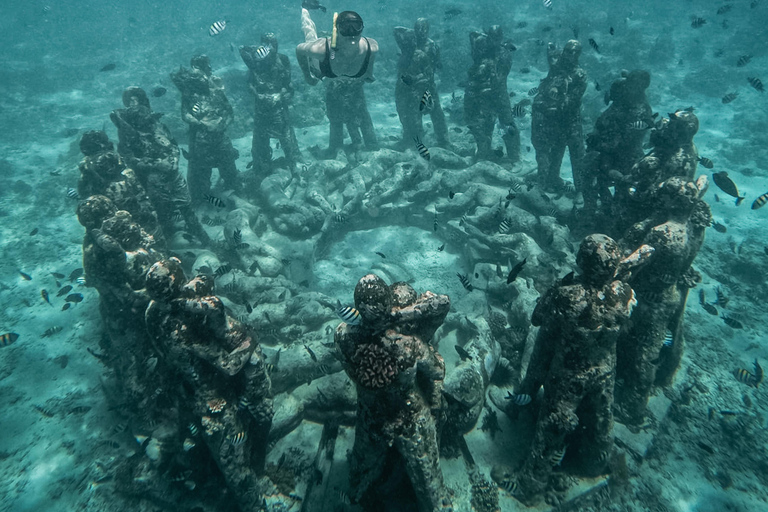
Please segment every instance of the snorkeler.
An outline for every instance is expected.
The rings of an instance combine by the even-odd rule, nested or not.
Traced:
[[[343,128],[345,124],[354,145],[360,145],[364,139],[367,149],[376,149],[378,145],[364,96],[363,83],[374,81],[373,67],[378,44],[375,40],[361,36],[364,26],[362,18],[354,11],[345,11],[334,15],[332,38],[318,38],[315,25],[311,18],[307,9],[302,8],[302,27],[305,37],[305,42],[298,45],[296,49],[297,60],[307,83],[314,86],[322,79],[327,79],[326,98],[327,114],[330,122],[329,153],[331,157],[335,157],[335,152],[343,146]]]

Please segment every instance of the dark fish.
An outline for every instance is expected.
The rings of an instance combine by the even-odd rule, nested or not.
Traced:
[[[217,207],[222,208],[226,206],[226,203],[221,199],[217,197],[208,194],[204,194],[204,199],[210,203],[211,204]]]
[[[616,34],[615,33],[615,31],[613,27],[611,26],[609,30],[609,34],[612,35]]]
[[[449,199],[453,199],[455,196],[455,192],[451,191],[449,193]]]
[[[25,280],[29,281],[33,279],[32,278],[29,274],[27,274],[21,271],[19,271],[20,276]]]
[[[57,292],[57,297],[60,297],[65,295],[71,291],[73,287],[70,285],[66,285]]]
[[[743,67],[745,66],[751,61],[752,57],[751,55],[741,55],[738,60],[736,65],[738,66],[736,67]]]
[[[414,137],[414,139],[416,146],[418,152],[421,157],[428,161],[430,160],[430,154],[428,148],[420,141],[419,137]]]
[[[595,51],[595,52],[600,53],[598,44],[593,38],[589,38],[588,43]]]
[[[727,316],[723,313],[721,316],[725,324],[734,329],[743,329],[743,326],[744,327],[742,323],[732,318]]]
[[[724,308],[727,307],[729,300],[724,294],[720,288],[721,287],[716,287],[715,289],[716,295],[716,299],[715,304],[720,306]]]
[[[34,228],[30,233],[30,236],[36,236],[34,235],[38,234],[39,230],[38,228]]]
[[[215,274],[216,277],[220,277],[230,272],[232,269],[231,265],[227,264],[224,265],[219,267],[216,269]]]
[[[549,461],[552,466],[559,466],[563,459],[566,452],[566,447],[553,451],[549,458]]]
[[[240,245],[242,241],[242,236],[240,228],[233,231],[233,238],[235,245],[236,246]]]
[[[63,279],[66,277],[62,274],[57,272],[52,272],[51,274],[54,278],[59,279]]]
[[[713,180],[716,185],[724,192],[729,195],[738,199],[740,198],[739,192],[737,187],[735,183],[728,177],[728,173],[726,171],[722,171],[717,173],[713,173]]]
[[[83,268],[77,268],[71,272],[68,278],[70,282],[74,281],[85,273]]]
[[[303,0],[302,5],[302,7],[308,10],[316,10],[318,9],[325,13],[327,9],[323,6],[316,0]]]
[[[41,292],[41,296],[43,299],[43,300],[49,304],[50,304],[49,295],[47,291],[48,290],[42,289]]]
[[[444,14],[445,20],[448,20],[460,15],[463,11],[457,8],[452,8],[445,10]]]
[[[705,157],[699,157],[698,162],[703,166],[708,169],[712,169],[714,167],[714,163],[709,159]]]
[[[209,35],[213,37],[222,33],[226,28],[227,24],[227,20],[220,20],[213,23],[209,28]]]
[[[748,81],[751,86],[758,91],[762,93],[765,90],[762,82],[759,78],[755,77],[748,77]]]
[[[523,406],[528,404],[532,401],[532,397],[528,394],[513,394],[508,391],[505,399],[510,400],[515,404],[519,406]]]
[[[575,272],[571,271],[562,278],[560,282],[562,286],[568,286],[574,283],[575,281]]]
[[[526,263],[527,259],[528,258],[524,258],[523,260],[518,263],[513,267],[511,269],[507,277],[507,284],[510,284],[514,282]]]
[[[726,226],[722,224],[714,221],[712,226],[717,232],[721,233],[725,233],[728,231],[727,230]]]
[[[64,329],[60,326],[53,326],[46,330],[41,336],[41,338],[49,337],[58,333],[62,331]]]
[[[469,354],[464,348],[459,345],[455,345],[455,349],[459,355],[462,361],[463,360],[471,360],[472,358]]]
[[[437,250],[439,251],[443,251],[445,247],[445,243],[444,243],[438,247]]]
[[[166,94],[167,90],[166,88],[161,86],[158,86],[152,89],[152,95],[157,98],[164,96]]]
[[[757,198],[753,203],[751,207],[752,211],[760,208],[764,206],[768,201],[768,191]]]
[[[19,338],[19,334],[11,332],[0,335],[0,347],[8,346],[15,342]]]
[[[74,293],[69,295],[65,298],[66,303],[67,302],[77,303],[82,302],[84,296],[80,293]]]
[[[375,254],[376,254],[382,258],[382,259],[386,259],[385,253],[384,255],[382,252],[375,252]]]
[[[253,310],[252,306],[247,302],[245,302],[245,308],[248,314],[251,314]]]
[[[304,347],[307,352],[308,352],[311,358],[314,362],[318,362],[318,360],[315,354],[310,347],[306,344],[304,344]]]
[[[41,414],[46,417],[50,418],[54,416],[54,414],[49,408],[42,406],[37,405],[33,405],[33,408],[39,412]]]
[[[758,388],[760,383],[762,383],[763,379],[763,370],[756,359],[754,363],[755,373],[756,374],[752,374],[749,370],[743,369],[737,369],[734,371],[734,375],[737,380],[751,387]]]
[[[460,273],[456,273],[457,277],[459,278],[462,285],[466,290],[471,292],[474,289],[467,276]]]
[[[598,81],[596,79],[594,83],[595,89],[597,92],[601,91],[601,87]]]
[[[67,302],[62,306],[61,311],[65,311],[71,308],[71,303]]]
[[[525,117],[526,113],[526,105],[524,104],[524,100],[520,102],[519,102],[513,106],[512,111],[513,116],[517,118],[521,118]]]
[[[723,96],[722,101],[723,104],[727,104],[732,102],[738,97],[738,93],[727,93],[727,94]]]
[[[114,70],[116,68],[116,64],[114,63],[109,63],[101,68],[100,71],[101,72],[106,72]]]
[[[728,12],[732,9],[733,5],[731,4],[725,4],[717,9],[717,14],[720,15],[724,14]]]
[[[421,98],[419,108],[419,112],[425,112],[431,111],[434,106],[434,99],[431,94],[429,90],[425,90]]]
[[[437,232],[439,226],[437,217],[436,206],[435,208],[433,226],[434,233],[435,232]]]
[[[691,27],[697,29],[701,27],[707,23],[705,19],[700,17],[695,17],[697,18],[694,18],[691,24]]]
[[[538,93],[539,89],[538,87],[534,87],[530,89],[529,89],[527,93],[530,96],[534,96]]]

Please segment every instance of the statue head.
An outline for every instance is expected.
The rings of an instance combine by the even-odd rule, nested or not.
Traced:
[[[417,19],[414,26],[414,31],[417,45],[422,45],[427,41],[429,34],[429,23],[427,19],[422,17]]]
[[[606,235],[600,234],[593,234],[584,238],[579,248],[576,258],[576,262],[579,267],[586,282],[595,285],[603,285],[608,283],[613,277],[622,258],[621,250],[617,242]]]
[[[150,103],[146,92],[141,88],[137,86],[130,86],[123,91],[122,98],[123,105],[127,108],[140,106],[150,108]]]

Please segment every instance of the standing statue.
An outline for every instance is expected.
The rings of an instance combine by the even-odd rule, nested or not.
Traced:
[[[652,109],[646,97],[646,90],[650,84],[650,74],[643,70],[634,70],[630,72],[622,71],[621,78],[613,83],[606,98],[612,104],[597,118],[594,131],[587,136],[587,153],[583,169],[584,173],[582,191],[584,199],[584,211],[591,215],[597,214],[597,202],[600,201],[602,214],[610,215],[613,198],[609,188],[615,185],[615,179],[629,174],[633,165],[644,156],[643,143],[646,133],[654,124]]]
[[[621,330],[627,323],[636,301],[631,287],[616,277],[622,263],[621,248],[612,238],[595,233],[583,239],[577,255],[577,264],[583,273],[577,277],[566,277],[546,292],[532,314],[532,324],[540,328],[525,378],[516,392],[518,396],[535,397],[542,385],[544,389],[531,449],[517,477],[514,495],[528,505],[536,504],[546,490],[554,467],[560,464],[566,454],[582,474],[589,476],[600,474],[604,469],[613,444],[613,395],[616,360],[616,342]]]
[[[191,69],[182,68],[171,74],[171,79],[182,94],[181,111],[183,121],[189,125],[189,152],[187,176],[192,202],[201,203],[210,192],[212,168],[216,167],[227,188],[237,191],[240,187],[238,173],[235,162],[239,155],[225,131],[233,119],[233,109],[226,96],[222,80],[213,74],[209,59],[206,55],[197,55],[191,59]]]
[[[360,280],[355,289],[355,304],[360,317],[351,321],[359,325],[340,324],[335,333],[335,341],[341,353],[342,366],[356,385],[358,400],[354,445],[350,458],[351,498],[369,510],[383,500],[392,505],[396,498],[381,491],[386,485],[386,477],[403,468],[409,479],[420,512],[451,511],[451,501],[444,484],[439,462],[439,433],[445,406],[442,391],[445,368],[443,359],[429,342],[451,308],[448,296],[426,292],[419,296],[407,283],[396,283],[389,287],[379,276],[368,274]]]
[[[476,158],[487,160],[493,158],[492,139],[496,118],[504,133],[502,137],[506,147],[508,160],[514,164],[520,159],[520,138],[518,129],[515,124],[507,88],[507,78],[511,69],[513,45],[503,37],[503,29],[498,25],[493,25],[485,33],[473,32],[469,34],[473,61],[468,73],[468,83],[464,97],[464,118],[475,140],[477,147]]]
[[[296,165],[302,160],[294,130],[289,118],[289,106],[294,94],[291,78],[290,62],[286,55],[278,53],[278,41],[274,34],[268,33],[261,36],[261,46],[244,46],[240,48],[240,55],[249,69],[248,77],[249,87],[255,96],[255,109],[252,148],[253,166],[259,180],[270,170],[272,159],[271,138],[275,138],[279,141],[285,155],[286,162],[291,170],[295,170]]]
[[[174,219],[180,217],[184,220],[190,233],[197,237],[204,243],[209,242],[209,238],[196,216],[191,204],[191,200],[186,182],[179,170],[179,148],[166,125],[160,122],[161,114],[152,111],[146,92],[138,87],[129,87],[123,93],[123,103],[125,108],[115,110],[110,114],[110,118],[117,128],[119,138],[118,151],[129,168],[133,169],[148,195],[156,212],[166,237],[170,237],[174,231]]]
[[[430,114],[437,141],[437,145],[443,147],[449,146],[447,126],[435,82],[435,72],[442,67],[439,46],[429,37],[429,21],[425,18],[418,18],[413,29],[400,26],[394,28],[394,36],[401,53],[397,69],[398,77],[395,88],[395,99],[398,115],[403,128],[402,147],[412,147],[415,138],[423,138],[422,115]]]
[[[575,40],[569,40],[560,52],[551,42],[548,48],[549,73],[539,86],[532,106],[532,143],[535,148],[539,182],[546,191],[560,192],[563,187],[563,181],[560,176],[560,170],[566,147],[568,148],[572,167],[574,183],[577,191],[582,190],[581,168],[584,155],[584,144],[581,121],[581,101],[587,86],[587,75],[578,62],[582,49],[581,43]]]

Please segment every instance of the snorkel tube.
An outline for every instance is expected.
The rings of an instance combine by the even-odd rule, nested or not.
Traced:
[[[335,50],[337,45],[336,43],[337,39],[337,27],[336,23],[337,23],[338,12],[334,12],[333,17],[333,26],[332,30],[331,43],[330,45],[333,50]]]

